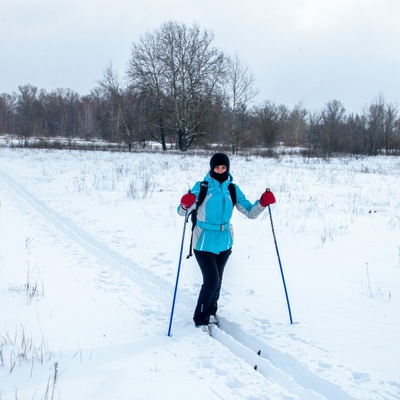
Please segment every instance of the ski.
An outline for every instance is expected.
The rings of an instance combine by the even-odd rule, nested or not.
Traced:
[[[261,356],[261,351],[260,349],[257,353],[258,356]],[[258,368],[257,364],[255,364],[254,369],[257,370]]]
[[[219,322],[216,316],[215,315],[211,315],[210,318],[210,322],[209,320],[210,325],[216,325],[217,327],[219,326]]]
[[[208,333],[212,338],[213,336],[213,329],[219,329],[218,323],[212,322],[210,322],[210,324],[204,327],[207,327],[207,332],[204,328],[203,331]],[[261,355],[261,349],[255,353],[259,358]],[[254,370],[256,370],[256,372],[258,368],[258,364],[257,363],[253,365]]]
[[[199,329],[203,332],[212,337],[211,328],[211,324],[207,325],[203,325],[196,327]]]

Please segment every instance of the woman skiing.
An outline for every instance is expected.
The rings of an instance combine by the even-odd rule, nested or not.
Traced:
[[[196,215],[197,220],[193,232],[192,243],[195,256],[201,270],[203,278],[203,283],[199,295],[193,318],[195,326],[209,333],[209,323],[217,323],[216,316],[224,269],[232,250],[233,238],[233,228],[230,222],[234,206],[242,213],[251,219],[257,218],[269,204],[276,203],[273,193],[267,189],[254,204],[249,201],[237,185],[232,183],[233,179],[229,171],[230,163],[228,156],[222,153],[215,153],[210,160],[210,170],[203,181],[196,182],[191,191],[182,196],[178,212],[182,216],[193,211]],[[198,198],[204,196],[204,200]]]

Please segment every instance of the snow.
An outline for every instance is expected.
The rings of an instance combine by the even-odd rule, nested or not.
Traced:
[[[274,193],[278,202],[270,207],[294,322],[290,322],[268,211],[255,220],[249,220],[236,211],[232,220],[235,230],[235,245],[225,273],[219,308],[220,325],[210,337],[194,327],[192,316],[202,278],[194,257],[186,260],[191,230],[187,224],[171,337],[167,335],[185,220],[175,212],[181,195],[207,172],[210,155],[60,151],[2,148],[0,155],[0,399],[97,399],[252,399],[356,400],[400,399],[400,207],[400,160],[394,157],[344,158],[327,161],[283,155],[277,159],[231,156],[231,173],[250,201],[255,201],[268,185]]]

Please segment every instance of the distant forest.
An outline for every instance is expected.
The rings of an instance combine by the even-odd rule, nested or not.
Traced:
[[[18,138],[23,145],[29,145],[29,138],[40,138],[44,142],[50,142],[56,138],[96,140],[125,144],[128,149],[137,148],[145,149],[151,143],[157,142],[164,151],[170,150],[207,149],[218,146],[234,153],[250,149],[263,149],[272,150],[277,146],[297,147],[310,156],[329,157],[342,154],[379,155],[400,155],[400,120],[397,107],[386,102],[383,95],[379,95],[359,114],[348,114],[339,99],[330,101],[320,110],[307,110],[300,104],[291,109],[283,105],[266,100],[260,104],[254,104],[254,99],[257,94],[254,77],[248,67],[237,56],[229,57],[213,46],[214,34],[194,24],[190,26],[171,21],[164,24],[157,30],[142,35],[137,43],[133,43],[125,77],[121,81],[111,64],[105,69],[103,77],[89,95],[82,96],[69,89],[59,89],[49,92],[29,84],[19,86],[17,93],[0,94],[0,135],[11,135]]]

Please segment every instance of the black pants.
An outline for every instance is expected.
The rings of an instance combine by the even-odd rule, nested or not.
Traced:
[[[203,283],[199,295],[193,318],[196,326],[201,325],[205,325],[209,323],[210,315],[215,315],[217,311],[222,281],[223,274],[225,266],[232,251],[229,249],[218,254],[202,251],[194,251],[195,256],[201,270],[203,277]]]

